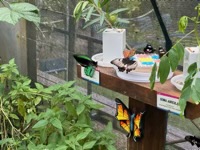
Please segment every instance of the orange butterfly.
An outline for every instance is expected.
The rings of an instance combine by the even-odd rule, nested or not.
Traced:
[[[135,49],[127,50],[127,49],[123,51],[124,58],[129,58],[134,55],[135,55],[136,50]]]
[[[120,99],[117,98],[115,99],[116,103],[116,113],[115,117],[119,120],[120,126],[128,133],[127,137],[129,137],[133,136],[134,141],[138,141],[143,135],[142,130],[143,116],[144,112],[141,112],[137,114],[131,113],[129,109],[126,106]]]

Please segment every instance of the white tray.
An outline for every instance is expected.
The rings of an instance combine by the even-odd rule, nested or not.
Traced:
[[[123,79],[126,80],[136,82],[140,82],[147,83],[151,82],[149,80],[151,73],[141,73],[132,71],[127,73],[125,72],[120,72],[117,67],[113,65],[113,67],[116,71],[116,73],[118,77]],[[169,79],[173,76],[173,72],[170,72],[170,73],[167,79]],[[156,82],[159,82],[158,78],[157,77]]]
[[[98,66],[105,67],[113,67],[111,63],[109,62],[103,62],[103,53],[99,53],[94,55],[93,55],[91,59],[94,61],[96,61],[98,64]]]
[[[184,78],[183,74],[178,75],[174,76],[171,80],[171,82],[177,89],[181,91],[184,85],[185,84],[181,84],[181,82],[184,83]]]

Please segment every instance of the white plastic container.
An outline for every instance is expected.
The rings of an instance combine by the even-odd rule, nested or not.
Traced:
[[[106,29],[103,33],[103,62],[108,63],[114,59],[117,58],[123,58],[123,50],[125,49],[126,45],[126,30],[124,29]]]

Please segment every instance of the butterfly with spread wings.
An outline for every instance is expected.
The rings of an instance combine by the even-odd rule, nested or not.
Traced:
[[[94,61],[86,55],[76,54],[73,55],[75,59],[81,66],[85,67],[84,69],[85,75],[90,76],[88,77],[93,77],[95,71],[97,67],[97,62]]]
[[[133,61],[128,58],[117,58],[113,60],[112,59],[111,64],[112,64],[116,66],[117,66],[119,71],[122,72],[126,71],[126,73],[130,72],[131,70],[135,70],[135,69],[137,66],[137,62],[135,61]]]
[[[129,137],[133,136],[133,139],[135,142],[142,138],[143,134],[143,120],[144,112],[136,113],[138,114],[132,113],[131,113],[129,109],[126,106],[120,99],[117,98],[115,99],[116,103],[116,115],[115,115],[120,124],[121,127],[128,133],[127,137]]]

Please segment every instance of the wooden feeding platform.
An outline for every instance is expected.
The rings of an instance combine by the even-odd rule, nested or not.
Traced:
[[[157,108],[157,93],[165,93],[176,97],[180,97],[180,92],[173,86],[169,80],[163,84],[159,83],[155,83],[154,90],[151,90],[149,83],[140,83],[128,81],[122,79],[117,76],[115,70],[112,68],[98,67],[100,71],[100,86],[104,87],[116,92],[120,93],[129,97],[129,110],[146,111],[144,125],[144,137],[138,142],[134,142],[132,138],[128,138],[128,142],[127,149],[130,150],[134,149],[135,150],[148,150],[150,149],[155,150],[159,150],[164,149],[166,139],[167,127],[167,121],[168,111],[163,110]],[[184,114],[185,117],[193,120],[194,119],[200,117],[200,105],[196,105],[192,103],[188,102]],[[77,76],[81,79],[81,66],[77,64]],[[182,72],[176,71],[174,75],[180,74]]]

